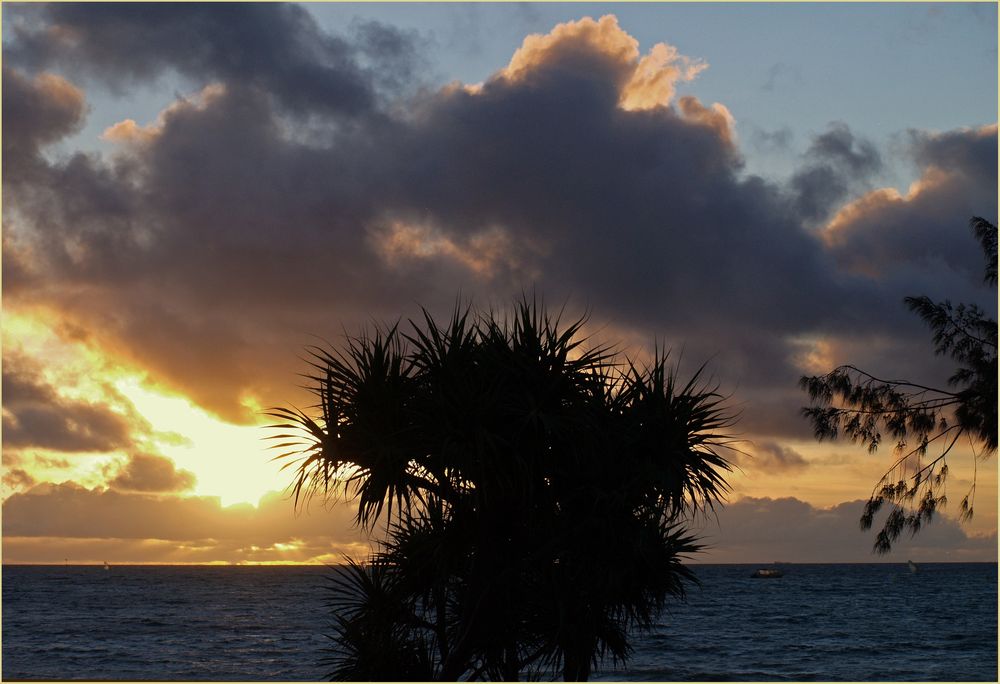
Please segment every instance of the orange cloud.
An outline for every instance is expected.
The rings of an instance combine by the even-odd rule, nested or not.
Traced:
[[[924,188],[928,185],[928,180],[922,179],[913,183],[907,196],[902,195],[893,187],[880,188],[870,191],[863,196],[843,206],[828,223],[820,234],[827,246],[834,246],[845,241],[844,232],[851,224],[864,218],[869,214],[884,210],[887,206],[911,200]]]
[[[735,145],[735,119],[727,108],[718,102],[706,107],[696,98],[692,96],[683,96],[678,102],[679,109],[686,120],[714,131],[718,137],[731,145]]]
[[[672,99],[675,92],[675,84],[680,81],[691,81],[702,71],[708,68],[707,64],[678,54],[677,49],[664,43],[657,43],[639,62],[623,90],[621,105],[626,110],[642,110],[667,105]]]
[[[133,119],[127,118],[110,126],[103,131],[100,137],[109,142],[134,145],[142,145],[151,143],[160,136],[169,118],[190,110],[204,111],[220,98],[225,96],[227,91],[225,85],[220,83],[211,83],[192,96],[180,98],[168,106],[159,113],[155,122],[145,126],[141,126]]]
[[[637,62],[639,53],[638,41],[627,34],[619,27],[616,16],[606,15],[597,21],[589,17],[585,17],[579,20],[557,24],[548,34],[532,34],[526,37],[521,46],[514,54],[507,67],[499,73],[505,78],[514,81],[519,80],[538,66],[556,58],[559,48],[581,42],[595,48],[621,63]]]
[[[82,115],[85,103],[84,92],[65,79],[57,75],[49,73],[42,73],[34,78],[34,85],[40,95],[60,108],[74,113],[74,119]]]
[[[513,269],[520,265],[514,255],[510,238],[504,230],[498,227],[493,227],[468,236],[460,241],[443,233],[430,225],[391,221],[387,227],[372,232],[372,239],[379,254],[391,265],[396,265],[404,260],[443,257],[460,264],[479,277],[489,278],[502,268]]]
[[[148,142],[157,135],[158,131],[157,127],[149,126],[143,127],[138,125],[133,119],[128,118],[124,120],[114,124],[103,131],[101,138],[110,142],[123,143],[143,143]]]
[[[559,24],[547,34],[532,34],[525,39],[508,64],[497,76],[515,82],[525,79],[540,66],[558,61],[563,54],[576,52],[582,45],[605,56],[616,66],[620,76],[620,89],[619,106],[627,110],[644,110],[668,105],[674,97],[676,83],[692,80],[708,66],[705,62],[680,55],[675,47],[662,42],[655,45],[641,59],[638,41],[623,30],[614,15],[605,15],[598,20],[588,17],[575,21]]]

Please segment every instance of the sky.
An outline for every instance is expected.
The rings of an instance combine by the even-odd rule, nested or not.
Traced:
[[[954,368],[934,355],[929,331],[901,302],[909,294],[976,304],[996,318],[997,290],[983,286],[983,256],[967,224],[972,215],[997,221],[997,9],[995,4],[378,4],[3,4],[3,563],[322,563],[364,554],[370,540],[353,527],[349,501],[296,508],[285,490],[292,477],[267,449],[265,407],[309,404],[301,379],[303,348],[381,322],[449,312],[458,300],[502,307],[523,291],[538,292],[550,306],[590,315],[588,333],[642,359],[658,343],[673,348],[689,373],[705,362],[741,416],[732,494],[717,516],[692,522],[709,545],[697,562],[823,562],[997,560],[997,461],[978,461],[967,443],[949,457],[948,508],[930,526],[883,559],[870,554],[874,535],[857,530],[863,502],[894,456],[845,442],[816,442],[799,410],[807,402],[797,380],[851,362],[876,374],[943,386]],[[956,503],[975,482],[975,518],[959,524]]]

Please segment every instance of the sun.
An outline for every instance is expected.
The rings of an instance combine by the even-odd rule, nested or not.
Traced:
[[[287,483],[279,471],[281,465],[272,460],[275,455],[266,442],[265,419],[254,425],[237,425],[220,420],[182,396],[171,396],[149,387],[135,376],[118,380],[114,385],[158,431],[164,434],[164,439],[159,442],[158,451],[173,460],[177,466],[192,471],[197,479],[193,494],[219,497],[223,506],[241,503],[257,504],[262,496],[272,491],[284,489]]]

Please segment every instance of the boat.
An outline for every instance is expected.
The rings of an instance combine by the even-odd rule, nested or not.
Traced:
[[[106,571],[110,571],[110,566],[108,562],[106,561],[104,561],[103,569]]]
[[[757,569],[752,573],[751,578],[779,578],[783,576],[783,571],[776,569]]]
[[[918,566],[912,560],[908,560],[907,562],[909,569],[911,573],[915,573],[918,572]]]

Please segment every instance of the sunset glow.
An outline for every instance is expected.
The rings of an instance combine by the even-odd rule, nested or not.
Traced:
[[[283,488],[279,467],[270,460],[275,455],[264,440],[267,434],[263,427],[268,421],[262,418],[260,425],[235,425],[219,420],[182,397],[171,397],[145,388],[137,377],[115,382],[115,387],[135,405],[139,412],[162,431],[179,435],[182,439],[167,439],[159,445],[159,453],[172,459],[179,466],[195,473],[198,481],[192,493],[208,496],[219,496],[223,506],[239,503],[256,504],[266,492]]]
[[[426,312],[445,320],[459,302],[499,311],[524,292],[570,319],[587,313],[586,331],[640,362],[669,347],[684,379],[701,365],[741,417],[728,507],[705,532],[716,541],[698,560],[740,561],[760,529],[781,523],[778,540],[837,521],[850,529],[827,546],[788,548],[783,557],[871,560],[872,534],[856,531],[859,510],[896,457],[890,438],[873,454],[846,439],[818,442],[801,410],[809,401],[798,380],[852,363],[877,375],[947,388],[956,363],[934,351],[933,333],[902,301],[912,295],[972,304],[995,319],[996,289],[983,286],[983,253],[968,226],[973,215],[997,221],[995,7],[984,5],[989,20],[916,8],[794,7],[780,19],[751,4],[722,17],[711,5],[400,6],[337,4],[252,4],[221,20],[197,2],[157,17],[74,13],[75,3],[4,7],[3,562],[274,564],[339,562],[370,548],[352,502],[292,501],[293,469],[273,460],[266,409],[295,406],[313,415],[308,346],[342,348],[347,337],[398,323],[407,335]],[[949,455],[948,500],[931,526],[886,560],[919,553],[930,559],[995,559],[997,538],[997,461],[973,457],[982,446],[963,438]],[[858,45],[831,44],[810,11],[822,13]],[[957,504],[974,485],[975,516],[962,524]],[[909,75],[912,62],[935,54],[932,73]]]
[[[70,460],[58,458],[58,452],[44,449],[30,450],[34,457],[20,464],[23,471],[38,481],[71,480],[90,487],[105,485],[134,448],[171,459],[176,466],[194,473],[196,481],[191,494],[220,497],[223,506],[239,503],[256,504],[265,493],[284,487],[278,475],[279,466],[270,461],[274,454],[265,443],[267,421],[261,414],[256,425],[235,425],[218,419],[181,396],[171,395],[156,387],[146,373],[117,363],[105,353],[82,342],[60,337],[43,317],[19,314],[8,310],[5,314],[4,347],[7,354],[20,356],[37,364],[43,382],[58,389],[58,398],[94,405],[106,404],[112,415],[119,416],[131,432],[132,447],[105,452],[86,452]]]

